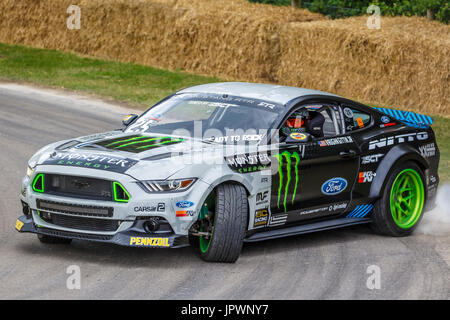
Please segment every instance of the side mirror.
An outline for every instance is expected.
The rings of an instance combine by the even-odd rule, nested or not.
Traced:
[[[139,115],[134,114],[130,114],[126,116],[125,116],[122,121],[122,124],[125,126],[127,126],[135,120],[138,116]]]
[[[292,133],[291,133],[287,138],[285,142],[290,144],[297,143],[305,143],[310,141],[311,140],[311,136],[309,133],[305,133],[296,132]]]

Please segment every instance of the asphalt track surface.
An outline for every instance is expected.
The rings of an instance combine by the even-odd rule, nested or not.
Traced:
[[[70,245],[42,245],[33,234],[20,234],[14,230],[15,219],[20,215],[21,209],[18,197],[21,179],[25,173],[27,159],[42,146],[55,141],[109,130],[120,127],[121,118],[128,110],[78,96],[8,84],[0,84],[0,232],[0,299],[269,299],[449,299],[450,276],[450,232],[439,235],[417,233],[408,238],[393,238],[374,235],[368,227],[363,226],[292,237],[245,245],[240,258],[235,264],[209,264],[202,261],[193,248],[173,249],[141,249],[79,241],[75,241]],[[72,265],[80,266],[81,273],[81,290],[70,290],[66,288],[67,268]],[[367,287],[368,269],[373,264],[380,268],[381,288],[371,290]]]

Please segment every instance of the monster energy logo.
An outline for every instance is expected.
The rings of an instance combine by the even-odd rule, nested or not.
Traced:
[[[279,166],[278,170],[279,174],[279,181],[278,196],[277,207],[280,208],[280,202],[283,201],[284,212],[287,212],[286,206],[288,198],[289,188],[292,178],[291,179],[292,171],[292,159],[295,159],[295,183],[292,198],[292,204],[294,203],[294,199],[296,195],[297,191],[298,184],[299,178],[298,170],[298,166],[300,162],[300,155],[296,152],[291,153],[285,150],[282,154],[273,155],[278,159]],[[283,165],[285,160],[286,162],[286,177],[284,176],[283,169]],[[283,190],[283,183],[284,185],[284,197],[282,196]]]
[[[130,137],[116,139],[112,139],[96,143],[96,144],[109,149],[121,150],[125,151],[134,152],[139,152],[158,147],[165,145],[175,144],[183,141],[183,138],[173,138],[164,136],[162,137],[136,136],[128,136]]]

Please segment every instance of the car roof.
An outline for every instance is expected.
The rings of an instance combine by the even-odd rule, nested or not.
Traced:
[[[329,93],[320,91],[294,87],[277,85],[240,82],[221,82],[217,83],[213,83],[195,86],[183,89],[177,93],[200,93],[225,94],[247,98],[251,98],[268,101],[284,105],[292,100],[303,96],[312,95],[320,95],[338,97],[340,96]]]

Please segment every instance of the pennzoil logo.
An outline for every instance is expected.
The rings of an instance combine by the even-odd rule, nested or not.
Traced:
[[[130,245],[133,246],[142,246],[163,247],[168,247],[170,246],[168,242],[169,238],[161,238],[141,237],[131,237],[130,240]]]
[[[300,155],[296,152],[291,153],[285,150],[283,153],[275,155],[273,156],[278,159],[279,168],[278,166],[279,181],[277,207],[278,209],[282,205],[285,213],[287,210],[287,204],[288,200],[293,204],[296,195],[298,190],[299,178],[299,171]],[[294,185],[292,189],[292,197],[288,199],[288,197],[290,189],[291,181],[294,181]],[[292,164],[295,160],[294,172],[292,172]],[[284,166],[286,169],[286,175],[284,172]]]

